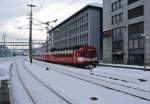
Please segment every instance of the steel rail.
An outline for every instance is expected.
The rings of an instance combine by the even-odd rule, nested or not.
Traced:
[[[69,99],[59,94],[59,93],[49,86],[42,81],[30,71],[29,70],[25,65],[23,62],[23,66],[30,75],[43,85],[55,94],[63,100],[69,104],[75,104],[70,101],[69,100]]]
[[[92,77],[85,75],[73,72],[69,72],[77,75],[83,76],[87,78],[88,78],[88,79],[82,78],[78,76],[78,77],[74,75],[71,75],[67,73],[60,71],[63,70],[66,70],[59,67],[54,66],[52,66],[58,69],[53,69],[51,68],[53,71],[66,75],[71,77],[85,81],[99,86],[109,89],[119,92],[129,95],[133,96],[134,97],[135,97],[149,101],[150,101],[150,99],[148,98],[147,98],[140,96],[130,93],[120,90],[119,90],[115,88],[113,88],[109,86],[103,85],[99,83],[93,81],[87,80],[89,79],[89,77],[93,79],[100,80],[104,82],[104,81],[108,83],[112,83],[111,84],[115,82],[112,82],[104,80],[98,78]],[[117,86],[121,86],[134,89],[148,93],[150,93],[149,91],[147,91],[140,89],[135,88],[128,86],[123,85],[119,85]],[[61,69],[61,70],[56,70],[59,69],[57,68]]]
[[[36,102],[32,96],[30,92],[26,87],[22,79],[20,73],[19,75],[17,64],[16,65],[16,70],[18,77],[20,81],[27,93],[33,103],[34,104],[36,104]]]

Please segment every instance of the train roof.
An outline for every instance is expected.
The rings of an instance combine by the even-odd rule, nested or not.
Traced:
[[[62,48],[56,49],[58,48],[54,48],[51,50],[52,52],[57,51],[63,51],[76,50],[82,48],[96,48],[94,47],[90,45],[91,46],[75,46],[67,48]]]

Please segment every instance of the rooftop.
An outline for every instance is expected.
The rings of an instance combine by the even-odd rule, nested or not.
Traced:
[[[103,9],[102,4],[96,3],[92,3],[88,4],[84,7],[75,13],[71,16],[66,19],[62,22],[49,31],[49,33],[57,28],[63,24],[76,16],[87,9],[92,8],[98,9],[102,9],[102,7]]]

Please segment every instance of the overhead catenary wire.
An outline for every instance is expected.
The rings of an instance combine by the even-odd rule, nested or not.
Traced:
[[[70,2],[63,6],[59,8],[54,11],[55,13],[53,14],[55,14],[65,9],[71,5],[76,4],[74,3],[81,1],[79,0],[74,0]],[[41,4],[38,10],[39,13],[40,11],[44,5],[45,5],[48,0],[44,0]],[[45,24],[47,22],[42,22],[40,21],[42,23],[41,25],[44,23]],[[29,0],[32,2],[33,4],[33,0]],[[35,24],[36,26],[41,24]],[[37,20],[35,19],[34,19],[35,21]],[[25,0],[23,0],[23,1],[24,1]],[[38,21],[38,22],[39,22],[39,21]]]
[[[56,9],[56,10],[51,13],[55,14],[59,12],[72,5],[77,2],[82,1],[80,0],[74,0],[61,7]],[[43,1],[43,2],[39,8],[38,12],[36,13],[39,13],[42,8],[46,3],[48,0],[47,0]]]
[[[54,14],[57,12],[61,11],[66,8],[75,3],[80,1],[81,0],[76,1],[78,0],[74,0],[68,3],[62,7],[57,9],[53,12],[56,12]],[[47,0],[44,0],[39,8],[37,13],[39,13],[43,6],[46,4]],[[42,22],[36,19],[33,19],[36,21],[41,23],[42,24],[46,24],[46,22]],[[56,19],[56,21],[57,21],[57,20]],[[47,21],[47,23],[48,23],[48,22]]]
[[[39,13],[40,11],[41,10],[48,0],[44,0],[39,7],[38,11],[36,12]]]

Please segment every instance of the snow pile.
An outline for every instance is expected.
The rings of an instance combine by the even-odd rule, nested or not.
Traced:
[[[9,63],[4,63],[0,64],[0,80],[8,80],[9,78],[9,68],[12,62],[7,62]]]
[[[9,72],[4,69],[1,69],[0,67],[0,80],[10,79],[9,78]]]
[[[139,68],[143,69],[144,67],[145,66],[132,65],[119,64],[115,64],[105,63],[100,63],[98,64],[103,65],[110,66],[119,67],[132,68],[136,68],[141,69]],[[150,65],[149,67],[147,64],[146,69],[150,69]]]

